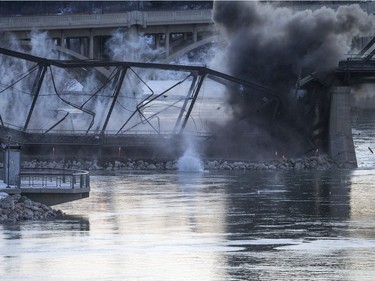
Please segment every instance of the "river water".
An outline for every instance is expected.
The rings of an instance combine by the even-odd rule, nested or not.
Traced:
[[[370,151],[375,121],[375,112],[355,113],[353,120],[353,131],[360,168],[352,170],[314,171],[266,171],[186,173],[180,172],[109,172],[93,175],[91,179],[92,190],[90,198],[56,206],[69,215],[63,220],[40,222],[26,222],[0,225],[0,280],[166,280],[356,280],[375,280],[375,175],[373,156]]]

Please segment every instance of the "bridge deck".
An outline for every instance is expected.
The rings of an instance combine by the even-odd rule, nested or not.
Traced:
[[[49,134],[41,133],[33,133],[25,132],[0,126],[0,135],[4,140],[6,136],[11,138],[12,143],[17,143],[23,145],[72,145],[95,146],[124,146],[135,147],[152,145],[156,142],[162,142],[168,139],[170,139],[177,136],[171,133],[173,132],[161,134],[152,133],[152,132],[120,134],[111,133],[107,134],[91,133],[87,134],[81,133],[47,133]],[[206,135],[200,134],[201,137]]]
[[[35,16],[9,17],[0,17],[0,30],[13,31],[20,31],[36,29],[44,30],[65,29],[100,28],[139,25],[145,27],[149,26],[170,25],[195,24],[203,23],[208,24],[213,23],[212,16],[212,10],[184,10],[180,11],[131,11],[123,13],[101,14],[57,15]]]
[[[349,85],[353,83],[362,83],[367,81],[371,81],[375,80],[375,60],[371,59],[364,57],[366,58],[349,58],[345,61],[340,61],[338,66],[336,70],[336,74],[338,78],[339,78],[347,84]]]

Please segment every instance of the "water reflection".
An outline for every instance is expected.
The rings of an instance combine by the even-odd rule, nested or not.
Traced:
[[[256,172],[243,174],[239,179],[239,183],[227,189],[230,193],[231,203],[231,210],[228,217],[231,229],[228,231],[236,234],[252,230],[251,233],[254,238],[258,233],[264,238],[265,233],[263,229],[268,229],[266,236],[277,236],[281,238],[284,236],[290,238],[294,236],[298,237],[302,230],[306,229],[306,222],[313,223],[346,219],[349,217],[349,195],[348,180],[350,176],[344,174],[322,171],[315,173],[303,172],[296,174],[292,172],[273,173],[267,172]]]
[[[232,278],[248,277],[248,280],[302,280],[313,280],[319,276],[320,280],[337,280],[332,278],[338,275],[334,265],[323,264],[330,258],[310,254],[305,251],[287,251],[285,247],[307,245],[314,249],[313,241],[319,241],[328,237],[336,237],[338,228],[340,232],[347,226],[341,223],[349,218],[350,175],[346,173],[327,171],[320,171],[315,173],[307,172],[296,173],[292,172],[259,172],[242,174],[239,186],[231,186],[231,204],[234,209],[229,216],[230,220],[228,232],[233,234],[228,238],[247,249],[243,253],[231,255],[229,268]],[[315,265],[319,263],[324,270],[319,270]],[[247,196],[249,191],[254,195]],[[240,271],[235,269],[241,267]]]
[[[375,117],[375,111],[362,110],[358,110],[353,112],[352,117],[352,131],[356,154],[358,166],[364,168],[373,168],[375,164],[375,155],[367,148],[371,148],[374,152],[374,145],[375,133],[374,129]]]
[[[79,216],[67,215],[63,218],[54,220],[40,221],[22,221],[18,223],[5,223],[1,225],[2,234],[4,235],[3,239],[10,240],[15,240],[27,238],[27,234],[38,235],[43,238],[56,231],[80,232],[84,233],[90,231],[90,224],[88,218]]]
[[[370,179],[375,175],[370,171],[315,171],[311,172],[265,171],[214,173],[119,173],[111,176],[99,175],[92,177],[92,193],[89,199],[60,205],[59,208],[73,216],[68,219],[43,223],[35,222],[1,226],[0,237],[0,276],[10,276],[17,281],[32,275],[32,281],[47,276],[54,280],[299,280],[357,280],[360,276],[364,281],[372,272],[374,238],[372,217],[373,209],[372,190],[375,186]]]

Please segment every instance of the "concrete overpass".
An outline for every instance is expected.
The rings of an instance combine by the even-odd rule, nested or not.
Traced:
[[[61,15],[2,17],[0,19],[0,31],[5,32],[9,32],[16,36],[19,40],[28,41],[31,37],[31,32],[35,30],[48,32],[48,36],[52,38],[53,44],[59,47],[58,51],[63,52],[65,48],[69,56],[80,58],[84,57],[92,59],[101,59],[106,58],[105,44],[112,35],[118,31],[137,37],[141,35],[147,36],[152,42],[152,48],[160,48],[164,49],[163,57],[167,58],[171,55],[185,48],[192,44],[196,47],[207,44],[213,35],[217,35],[212,18],[212,10],[182,10],[178,11],[131,11],[120,13],[98,14],[83,14]]]

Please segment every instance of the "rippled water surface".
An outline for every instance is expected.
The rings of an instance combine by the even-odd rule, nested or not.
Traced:
[[[352,171],[289,172],[261,171],[221,174],[210,173],[196,174],[165,173],[161,174],[137,173],[123,173],[112,175],[96,175],[92,177],[92,191],[91,198],[57,206],[73,216],[65,220],[45,222],[26,222],[21,224],[0,226],[0,274],[3,280],[65,280],[373,280],[375,259],[375,233],[374,170],[357,170]]]
[[[358,134],[355,140],[356,148],[360,148],[359,161],[363,167],[355,170],[321,171],[269,171],[181,173],[147,173],[121,172],[93,175],[91,179],[92,191],[89,199],[55,206],[70,215],[65,220],[0,225],[0,280],[218,280],[375,280],[375,170],[371,168],[373,155],[365,149],[373,140],[368,136],[372,131],[370,125],[364,126],[359,116],[352,128]]]
[[[368,168],[374,168],[375,166],[375,111],[364,110],[360,111],[353,112],[352,119],[352,132],[356,151],[358,166]]]

